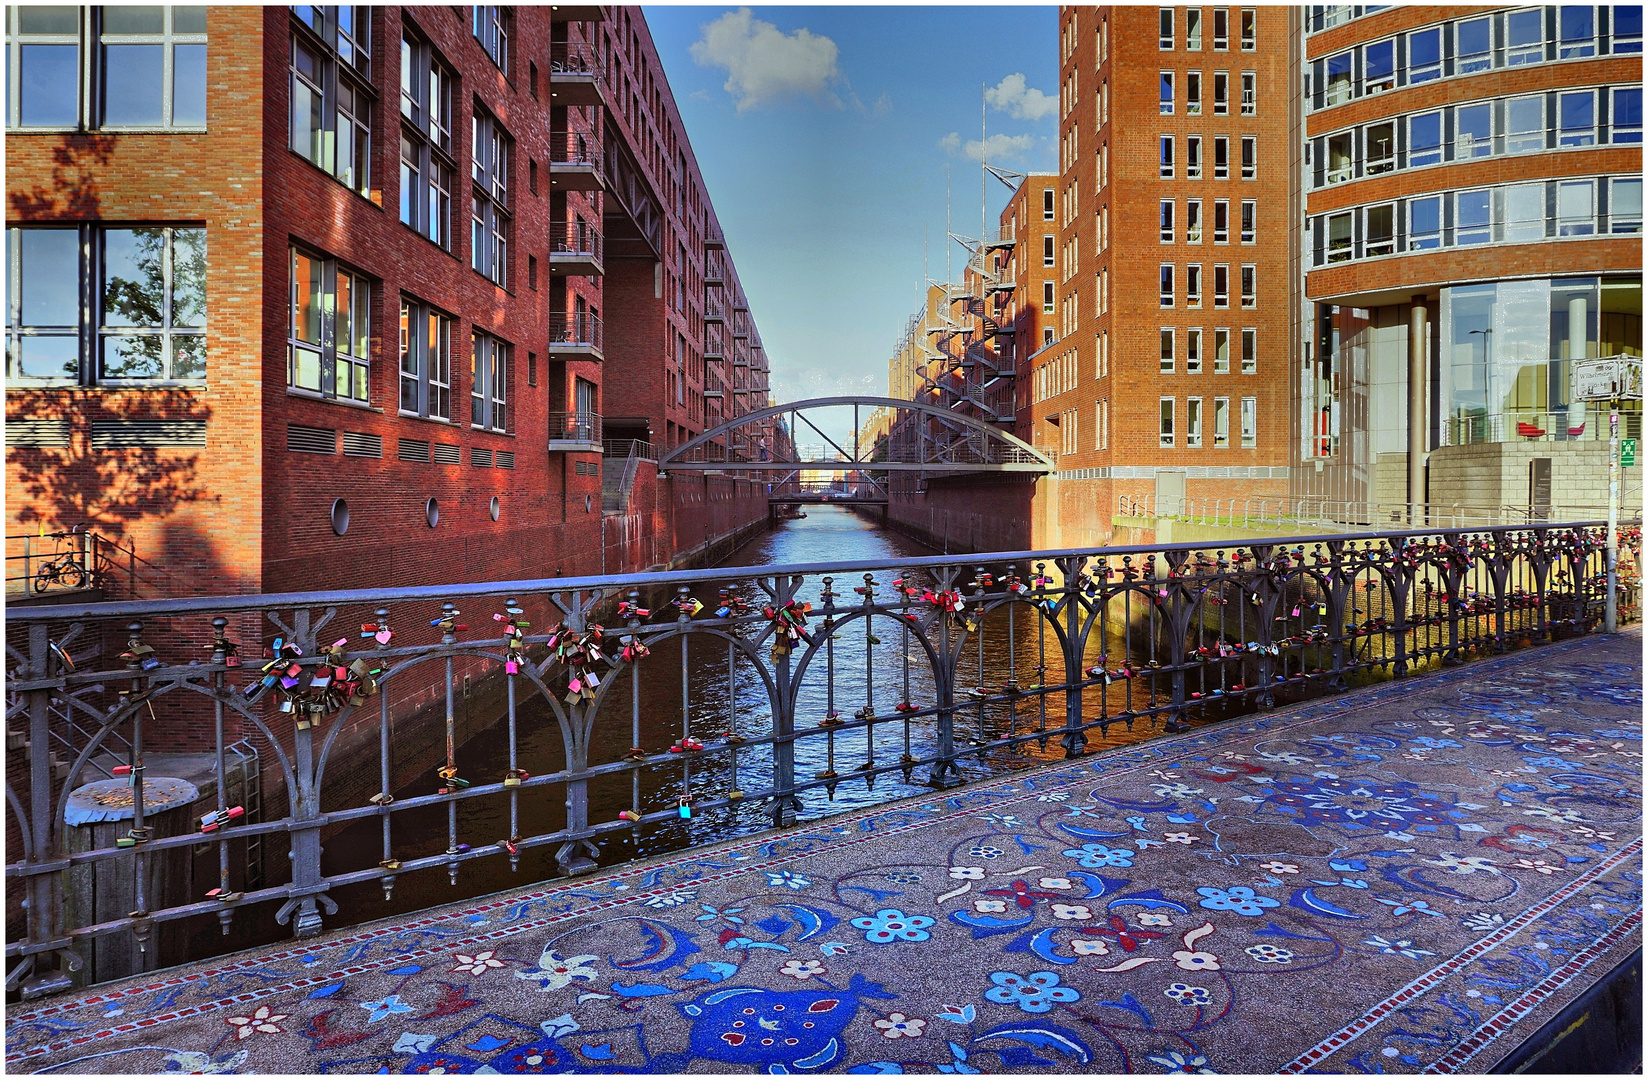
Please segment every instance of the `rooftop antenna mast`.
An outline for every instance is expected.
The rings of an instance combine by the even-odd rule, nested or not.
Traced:
[[[987,222],[987,180],[989,169],[987,162],[986,109],[987,103],[987,83],[981,83],[981,140],[980,144],[981,162],[981,220],[980,243],[983,244],[988,231]]]

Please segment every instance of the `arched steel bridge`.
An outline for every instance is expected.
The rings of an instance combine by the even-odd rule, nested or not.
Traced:
[[[756,410],[715,427],[676,448],[659,462],[658,473],[732,471],[775,473],[834,471],[839,472],[915,472],[930,475],[993,473],[1051,474],[1058,466],[1035,448],[993,424],[934,405],[884,397],[839,396],[798,401]],[[760,448],[750,453],[747,438],[740,445],[739,433],[765,420],[788,415],[792,446],[803,423],[825,441],[817,456],[793,452],[781,459]],[[913,436],[889,443],[880,455],[856,438],[864,415],[882,407],[939,419],[943,430],[933,433],[927,424],[916,425]],[[852,407],[854,440],[847,447],[823,432],[807,413],[842,407]]]

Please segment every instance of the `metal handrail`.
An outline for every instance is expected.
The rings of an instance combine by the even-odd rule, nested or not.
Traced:
[[[548,136],[549,146],[549,159],[552,164],[591,166],[599,171],[602,165],[602,141],[599,131],[566,130],[550,132]]]
[[[560,74],[591,75],[598,85],[604,85],[604,63],[598,45],[592,42],[567,41],[550,43],[549,53],[551,78]]]
[[[602,258],[602,235],[598,225],[586,220],[579,219],[570,221],[552,220],[549,224],[549,251],[551,255],[572,255],[588,257],[600,262]]]
[[[320,932],[330,890],[373,881],[390,894],[402,873],[439,868],[456,881],[467,863],[550,850],[566,874],[594,868],[600,840],[658,829],[678,817],[675,797],[643,804],[621,820],[592,819],[588,786],[660,776],[704,812],[760,805],[762,821],[793,823],[802,796],[893,773],[944,786],[965,780],[962,758],[1055,740],[1073,757],[1113,722],[1167,731],[1273,704],[1292,687],[1330,693],[1352,674],[1394,673],[1594,629],[1604,598],[1601,536],[1594,522],[1456,531],[1429,529],[1196,544],[1146,545],[406,587],[25,608],[7,614],[23,642],[8,647],[10,714],[29,723],[28,790],[7,800],[25,839],[24,856],[5,867],[28,897],[26,930],[7,943],[8,983],[32,997],[67,987],[77,948],[92,937],[130,934],[146,946],[157,924],[209,913],[228,925],[242,908],[276,902],[300,938]],[[94,735],[69,768],[72,776],[120,731],[140,764],[146,726],[211,724],[221,794],[226,746],[255,730],[271,749],[271,775],[287,795],[285,815],[202,835],[150,836],[140,798],[133,808],[134,847],[71,851],[49,754],[53,700],[80,693]],[[395,759],[390,702],[445,690],[448,776],[461,776],[452,688],[469,672],[499,679],[510,748],[515,747],[520,704],[539,694],[565,736],[564,759],[543,775],[507,774],[500,783],[475,775],[438,793],[388,797]],[[291,844],[291,881],[170,906],[148,901],[151,860],[203,842],[226,846],[284,833]],[[726,658],[728,675],[695,690],[681,734],[710,744],[678,755],[641,743],[639,665],[686,665],[689,649]],[[376,671],[376,699],[283,713],[272,706],[283,690],[260,690],[261,626],[295,644],[299,703],[313,671],[361,662]],[[64,870],[85,865],[132,873],[134,914],[91,925],[65,926]],[[811,715],[800,696],[802,686],[846,686],[843,664],[864,663],[878,630],[899,645],[855,717]],[[383,858],[322,869],[321,832],[357,820],[383,824]],[[600,621],[651,652],[581,665],[563,663],[549,640],[578,640]],[[377,716],[382,799],[356,793],[360,769],[343,762],[341,734]],[[476,835],[468,822],[505,816],[517,830],[521,797],[567,805],[564,826],[531,836]],[[393,844],[399,814],[447,806],[447,850],[417,857]],[[843,735],[869,742],[865,768],[806,779],[797,755]],[[125,658],[66,670],[52,650],[117,630],[130,640]],[[988,635],[1043,647],[1042,661],[1008,659],[987,670],[970,659]],[[761,608],[785,609],[804,595],[816,601],[806,637],[774,650],[781,623]],[[326,656],[337,627],[366,619],[366,647]],[[631,716],[602,715],[608,691],[627,678],[633,695]],[[517,634],[484,619],[491,602],[533,622]],[[619,598],[639,608],[643,590],[677,597],[679,604],[651,601],[652,616],[608,609]],[[690,603],[723,584],[751,605]],[[592,738],[595,727],[626,723],[634,751],[619,754],[623,736]],[[229,626],[239,628],[246,667],[229,665]],[[970,625],[944,610],[958,592],[966,595]],[[479,798],[500,812],[458,815],[457,804]],[[603,680],[592,697],[570,687],[593,671]],[[393,623],[397,636],[380,646],[370,632]],[[1640,531],[1629,531],[1624,544],[1640,558]],[[477,630],[458,625],[460,601]],[[99,683],[131,694],[90,693]],[[740,683],[756,698],[730,697]]]
[[[548,321],[548,341],[549,345],[589,346],[598,351],[602,349],[602,320],[597,316],[588,312],[565,313],[561,312],[551,312]]]
[[[1609,437],[1609,411],[1607,405],[1584,405],[1576,417],[1570,410],[1506,409],[1490,415],[1447,416],[1442,419],[1442,445],[1452,446],[1507,442],[1591,442],[1606,443]],[[1621,410],[1621,437],[1641,438],[1642,412]]]
[[[602,415],[592,411],[550,411],[548,415],[548,441],[576,442],[591,444],[602,444]]]

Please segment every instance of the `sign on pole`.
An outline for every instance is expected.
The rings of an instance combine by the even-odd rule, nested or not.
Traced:
[[[1616,398],[1641,400],[1642,395],[1642,361],[1640,357],[1615,356],[1575,360],[1572,367],[1573,399],[1584,401],[1608,400]]]
[[[1621,443],[1621,466],[1626,468],[1633,467],[1636,462],[1637,439],[1624,439]]]

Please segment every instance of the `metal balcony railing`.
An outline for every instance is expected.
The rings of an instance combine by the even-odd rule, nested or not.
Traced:
[[[568,313],[550,313],[548,329],[548,343],[551,348],[566,351],[570,349],[584,349],[599,353],[602,348],[602,319],[587,312]]]
[[[8,611],[7,708],[28,745],[8,783],[7,814],[20,842],[8,850],[8,891],[27,902],[7,925],[8,987],[31,999],[70,988],[93,938],[153,947],[163,925],[198,918],[230,924],[274,914],[299,937],[316,936],[347,885],[392,893],[403,876],[427,871],[456,883],[486,860],[542,876],[721,839],[713,830],[789,825],[847,784],[881,785],[884,799],[985,778],[1049,741],[1073,759],[1116,724],[1141,733],[1176,732],[1356,685],[1596,630],[1610,594],[1634,620],[1641,531],[1622,530],[1623,582],[1611,594],[1597,523],[1350,533],[1212,543],[1093,548],[336,591],[20,608]],[[145,738],[184,729],[212,734],[216,794],[190,812],[222,814],[222,827],[165,835],[137,792],[125,845],[87,849],[63,818],[63,781],[52,761],[53,714],[68,707],[87,734],[66,774],[114,752],[140,767]],[[424,772],[389,706],[431,691],[447,700],[441,782],[424,791],[393,790],[397,771]],[[509,768],[482,775],[480,753],[458,740],[452,687],[474,672],[496,682],[497,721]],[[273,792],[262,818],[228,815],[235,727],[269,747],[264,774]],[[183,901],[154,894],[161,868],[203,845],[217,849],[219,872]],[[71,878],[88,874],[129,887],[129,915],[66,903]],[[238,881],[229,871],[248,845],[267,837],[291,853],[264,882]],[[642,696],[665,684],[683,686],[679,728],[656,722],[665,705]],[[813,608],[790,647],[771,648],[784,625],[762,608],[796,611]],[[352,822],[382,834],[381,846],[321,844]],[[341,694],[331,681],[358,666],[371,677]],[[339,921],[372,919],[369,902],[355,899]],[[864,764],[836,773],[843,739]],[[85,649],[104,639],[127,642],[124,656]],[[259,656],[279,648],[267,683]],[[597,800],[618,791],[624,814]],[[857,679],[873,660],[878,678]]]
[[[602,233],[596,224],[585,220],[567,221],[550,221],[549,226],[549,252],[552,258],[584,260],[594,263],[601,263],[603,255]]]
[[[585,166],[600,171],[602,156],[602,142],[598,132],[569,130],[549,132],[549,158],[552,165]]]
[[[596,43],[577,41],[551,42],[549,53],[550,62],[549,69],[552,80],[558,75],[590,75],[599,83],[604,83],[604,64],[599,47]]]
[[[548,414],[548,440],[553,445],[557,443],[573,443],[597,446],[603,445],[601,414],[590,411],[553,411]]]
[[[1529,442],[1607,443],[1609,436],[1609,412],[1606,406],[1589,405],[1582,410],[1508,410],[1492,415],[1468,415],[1443,418],[1442,445],[1455,446],[1484,443]],[[1641,439],[1642,412],[1622,410],[1620,414],[1620,437]]]

